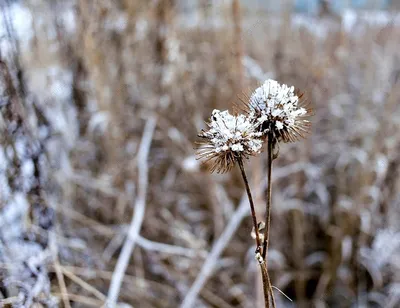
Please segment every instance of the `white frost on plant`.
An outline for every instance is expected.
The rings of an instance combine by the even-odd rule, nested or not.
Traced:
[[[171,37],[166,40],[167,53],[167,57],[170,62],[174,62],[179,60],[180,56],[180,41],[173,37]]]
[[[135,39],[138,41],[145,39],[148,31],[149,27],[148,21],[144,18],[138,18],[135,25]]]
[[[221,111],[215,109],[212,113],[211,122],[208,124],[210,129],[202,132],[200,136],[209,139],[214,149],[214,153],[219,153],[229,151],[238,152],[236,153],[242,152],[246,155],[253,155],[259,153],[262,147],[262,141],[260,138],[262,133],[257,131],[258,125],[251,122],[249,118],[244,115],[240,115],[236,116],[232,115],[227,111]]]
[[[369,29],[372,27],[383,27],[389,24],[395,27],[400,24],[400,14],[394,11],[376,10],[363,10],[345,9],[341,14],[341,22],[342,26],[345,31],[353,35],[361,33],[357,28],[362,28]]]
[[[6,1],[5,4],[1,6],[2,10],[0,13],[0,52],[7,54],[12,54],[14,51],[12,43],[7,39],[8,31],[7,32],[7,23],[10,22],[8,26],[11,25],[15,31],[16,37],[21,48],[25,49],[29,48],[29,44],[34,34],[33,30],[32,25],[33,16],[31,12],[27,7],[20,3],[14,3],[9,5],[5,5]]]
[[[14,239],[20,237],[24,229],[24,225],[23,224],[24,220],[24,216],[27,211],[29,207],[29,203],[24,193],[19,193],[15,193],[10,200],[5,204],[0,213],[0,233],[4,235],[4,238],[9,239]]]
[[[276,128],[280,130],[284,128],[282,127],[284,127],[282,122],[280,121],[276,121]]]
[[[98,131],[102,136],[105,133],[108,127],[110,122],[110,117],[111,119],[109,112],[105,111],[99,111],[94,113],[93,113],[89,121],[88,127],[88,131],[92,133],[96,131]]]
[[[299,98],[295,95],[293,86],[290,87],[285,84],[279,84],[276,80],[269,79],[264,82],[265,83],[254,91],[250,98],[250,109],[254,111],[257,110],[262,114],[257,117],[257,121],[260,125],[267,121],[274,122],[277,129],[281,130],[285,128],[294,126],[297,118],[303,116],[307,113],[306,109],[298,106]]]
[[[381,229],[376,232],[376,235],[371,248],[363,248],[361,251],[361,255],[367,259],[370,260],[380,268],[382,268],[387,265],[395,261],[395,256],[397,256],[400,251],[400,232],[390,229]]]
[[[389,164],[389,160],[388,159],[384,154],[380,153],[379,153],[376,158],[375,171],[379,180],[383,180],[384,176],[385,176],[388,169]]]

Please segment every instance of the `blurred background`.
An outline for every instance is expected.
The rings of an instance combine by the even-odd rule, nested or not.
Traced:
[[[232,110],[233,105],[268,77],[301,89],[315,110],[312,132],[305,141],[281,145],[279,158],[274,162],[273,181],[272,231],[268,264],[273,285],[287,295],[292,302],[275,289],[277,307],[400,307],[400,15],[399,0],[296,1],[182,0],[0,0],[0,307],[114,307],[117,300],[119,307],[263,307],[259,269],[254,258],[254,241],[250,236],[252,226],[248,204],[238,169],[224,175],[210,174],[195,158],[196,135],[215,108]],[[264,216],[265,154],[245,162],[260,219]]]

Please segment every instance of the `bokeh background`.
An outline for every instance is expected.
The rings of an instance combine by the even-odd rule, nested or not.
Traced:
[[[249,208],[238,170],[222,175],[211,175],[195,158],[196,135],[215,108],[231,110],[241,97],[269,78],[295,86],[303,91],[315,110],[312,132],[305,141],[280,146],[280,157],[274,162],[272,224],[269,259],[269,267],[278,307],[400,307],[400,20],[398,0],[319,1],[159,0],[0,0],[0,307],[113,307],[113,297],[120,307],[263,307],[260,276],[254,256],[254,240],[249,236],[252,228]],[[264,216],[265,154],[246,162],[259,217]]]

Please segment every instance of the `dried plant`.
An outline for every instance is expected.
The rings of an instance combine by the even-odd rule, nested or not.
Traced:
[[[302,94],[300,97],[296,95],[294,87],[289,87],[285,84],[280,85],[277,81],[269,79],[261,86],[257,88],[251,96],[247,104],[247,108],[250,118],[254,120],[259,126],[262,133],[269,143],[276,145],[280,142],[293,142],[304,136],[309,132],[310,123],[308,118],[311,114],[311,110],[302,106],[306,105],[305,101],[300,101]]]
[[[236,162],[240,161],[244,158],[248,158],[257,154],[261,151],[262,143],[261,137],[262,133],[258,131],[258,124],[254,124],[251,120],[244,115],[233,116],[227,111],[213,110],[211,120],[208,124],[209,130],[204,130],[197,135],[205,141],[199,143],[200,147],[198,150],[198,157],[206,159],[206,162],[211,161],[210,168],[211,172],[216,171],[220,173],[226,172],[232,169]]]
[[[233,116],[227,111],[213,110],[208,130],[203,130],[198,136],[206,140],[201,143],[197,153],[199,158],[207,162],[212,161],[209,171],[226,172],[231,170],[234,165],[238,163],[245,186],[250,205],[253,224],[253,231],[256,244],[255,258],[259,261],[262,276],[265,304],[267,308],[276,306],[267,266],[269,235],[271,216],[272,168],[272,162],[278,155],[273,156],[273,150],[279,146],[279,142],[291,142],[297,140],[308,132],[310,125],[308,118],[312,111],[299,105],[299,97],[294,94],[294,87],[289,87],[274,80],[268,79],[261,87],[257,88],[246,103],[248,113]],[[266,201],[266,223],[257,221],[253,199],[243,163],[243,158],[247,159],[260,153],[265,139],[268,145],[268,182]],[[261,240],[259,232],[260,228],[265,229]]]

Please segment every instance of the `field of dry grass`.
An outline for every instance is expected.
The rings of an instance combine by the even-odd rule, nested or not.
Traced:
[[[233,5],[220,8],[217,18],[207,4],[193,16],[178,12],[173,0],[153,1],[37,1],[25,0],[22,18],[30,33],[28,39],[21,39],[10,15],[14,4],[3,5],[3,24],[9,27],[1,39],[0,70],[0,307],[102,307],[108,298],[116,296],[122,307],[263,307],[261,280],[254,255],[250,211],[238,169],[224,175],[210,174],[195,158],[196,135],[215,108],[231,110],[242,96],[269,77],[302,89],[314,108],[312,133],[305,141],[281,145],[279,157],[274,164],[269,269],[273,285],[291,298],[291,302],[275,289],[278,307],[400,307],[400,83],[400,23],[372,24],[360,19],[348,30],[337,15],[310,19],[293,14],[272,15],[264,12],[249,12]],[[265,204],[266,163],[264,155],[246,162],[258,214],[263,215]],[[126,267],[117,260],[123,253],[128,257]]]

